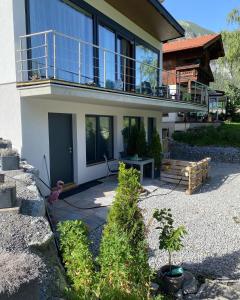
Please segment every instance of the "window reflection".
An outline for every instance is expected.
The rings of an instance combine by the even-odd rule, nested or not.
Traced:
[[[158,86],[158,54],[146,47],[142,45],[136,45],[136,88],[137,92],[139,92],[145,94],[154,95],[155,91]]]
[[[104,155],[106,155],[108,159],[113,159],[113,117],[107,116],[86,116],[86,156],[87,164],[91,164],[94,163],[104,161]]]
[[[99,25],[99,46],[103,48],[104,49],[99,49],[99,84],[101,87],[105,87],[110,89],[114,89],[115,87],[115,53],[114,55],[115,49],[115,34],[110,30],[106,27]]]
[[[70,36],[92,43],[93,41],[93,21],[92,16],[76,6],[70,5],[68,1],[52,0],[29,0],[30,33],[45,31],[52,29]],[[56,38],[56,72],[57,78],[69,81],[85,83],[93,82],[93,47],[91,46],[82,44],[80,48],[77,42],[67,38],[58,36]],[[43,48],[32,49],[31,54],[33,61],[31,68],[35,70],[33,73],[38,76],[44,77],[46,72],[45,68],[45,49]],[[48,43],[49,47],[48,52],[48,73],[49,77],[53,76],[53,37],[49,35]],[[32,48],[44,44],[44,36],[38,36],[36,37],[32,37],[30,42]]]

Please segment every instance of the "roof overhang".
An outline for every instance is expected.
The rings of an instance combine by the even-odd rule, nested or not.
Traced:
[[[184,36],[185,31],[177,21],[173,17],[163,6],[158,0],[130,0],[126,1],[112,0],[104,0],[136,24],[154,37],[162,42],[164,42]]]

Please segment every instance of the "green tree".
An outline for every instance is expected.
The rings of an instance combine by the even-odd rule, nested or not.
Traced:
[[[148,154],[150,157],[154,158],[155,169],[160,170],[160,168],[162,157],[162,148],[161,144],[160,137],[156,129],[153,132],[152,139],[149,145]]]
[[[149,289],[149,282],[151,273],[148,263],[148,258],[147,243],[145,239],[145,228],[142,214],[138,204],[140,186],[139,179],[139,172],[133,168],[129,169],[125,169],[125,165],[121,163],[119,171],[119,183],[114,201],[109,213],[107,223],[104,230],[101,242],[99,259],[98,260],[100,266],[99,283],[99,295],[101,295],[101,299],[108,300],[139,300],[148,299]]]
[[[171,209],[165,209],[167,208],[160,210],[156,209],[153,215],[154,218],[159,222],[159,226],[156,228],[160,230],[159,235],[159,249],[161,250],[165,250],[168,252],[169,258],[169,265],[171,268],[172,264],[172,253],[176,251],[180,251],[183,247],[182,239],[187,232],[184,226],[180,226],[176,228],[174,228],[173,224],[174,222],[173,217],[171,213]]]
[[[219,59],[217,64],[215,65],[215,69],[214,73],[215,77],[215,83],[213,84],[213,88],[224,89],[229,82],[237,87],[240,87],[240,9],[234,9],[228,14],[227,19],[228,23],[234,25],[235,29],[231,31],[226,30],[221,33],[223,40],[225,52],[225,57]]]

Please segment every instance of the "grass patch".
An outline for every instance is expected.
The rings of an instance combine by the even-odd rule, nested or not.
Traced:
[[[240,123],[225,123],[220,125],[220,126],[216,128],[212,126],[190,129],[185,132],[175,132],[173,135],[173,139],[176,141],[181,142],[192,145],[201,146],[221,146],[225,147],[229,146],[236,147],[240,147]]]

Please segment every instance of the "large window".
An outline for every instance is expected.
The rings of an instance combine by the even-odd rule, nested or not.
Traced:
[[[86,115],[86,154],[87,164],[91,164],[99,162],[104,161],[104,155],[106,155],[108,159],[113,159],[113,117],[107,116]]]
[[[115,53],[114,55],[115,49],[115,34],[111,30],[106,27],[99,25],[98,30],[99,28],[99,46],[104,49],[99,49],[99,85],[102,87],[113,89],[115,88]]]
[[[124,128],[129,128],[130,131],[131,129],[131,128],[136,126],[139,130],[140,128],[140,127],[142,119],[141,117],[137,117],[125,116],[124,119]]]
[[[46,76],[50,78],[54,75],[59,79],[72,82],[85,83],[89,85],[103,87],[131,92],[140,92],[144,94],[153,94],[157,88],[159,76],[157,68],[159,64],[158,50],[153,48],[149,45],[120,25],[102,14],[82,0],[78,0],[79,5],[74,5],[72,0],[26,0],[28,13],[27,28],[28,33],[33,33],[54,30],[65,35],[56,35],[56,48],[53,47],[54,39],[52,34],[49,35],[46,41],[44,35],[28,38],[28,56],[32,58],[27,69],[31,70],[29,76],[44,78]],[[48,48],[43,47],[47,41]],[[46,59],[48,67],[46,71]],[[77,38],[74,40],[69,37]],[[92,47],[93,44],[98,47]],[[79,44],[79,40],[83,41]]]
[[[29,33],[33,33],[51,30],[54,30],[87,42],[93,43],[93,19],[91,15],[80,8],[69,3],[71,1],[51,0],[28,0],[29,20]],[[56,35],[56,72],[57,78],[69,81],[86,83],[94,81],[93,72],[93,47],[82,43],[80,51],[78,42],[66,37]],[[45,47],[34,48],[44,44],[44,35],[33,37],[28,40],[32,49],[31,54],[33,62],[31,68],[40,72],[39,76],[44,77],[46,72],[45,67]],[[48,41],[48,75],[49,77],[53,76],[53,36],[49,35]],[[79,68],[81,69],[79,73]]]
[[[153,51],[145,46],[141,45],[136,45],[136,61],[137,59],[136,66],[136,90],[141,93],[152,95],[155,91],[158,86],[159,71],[157,67],[158,67],[158,53]]]

